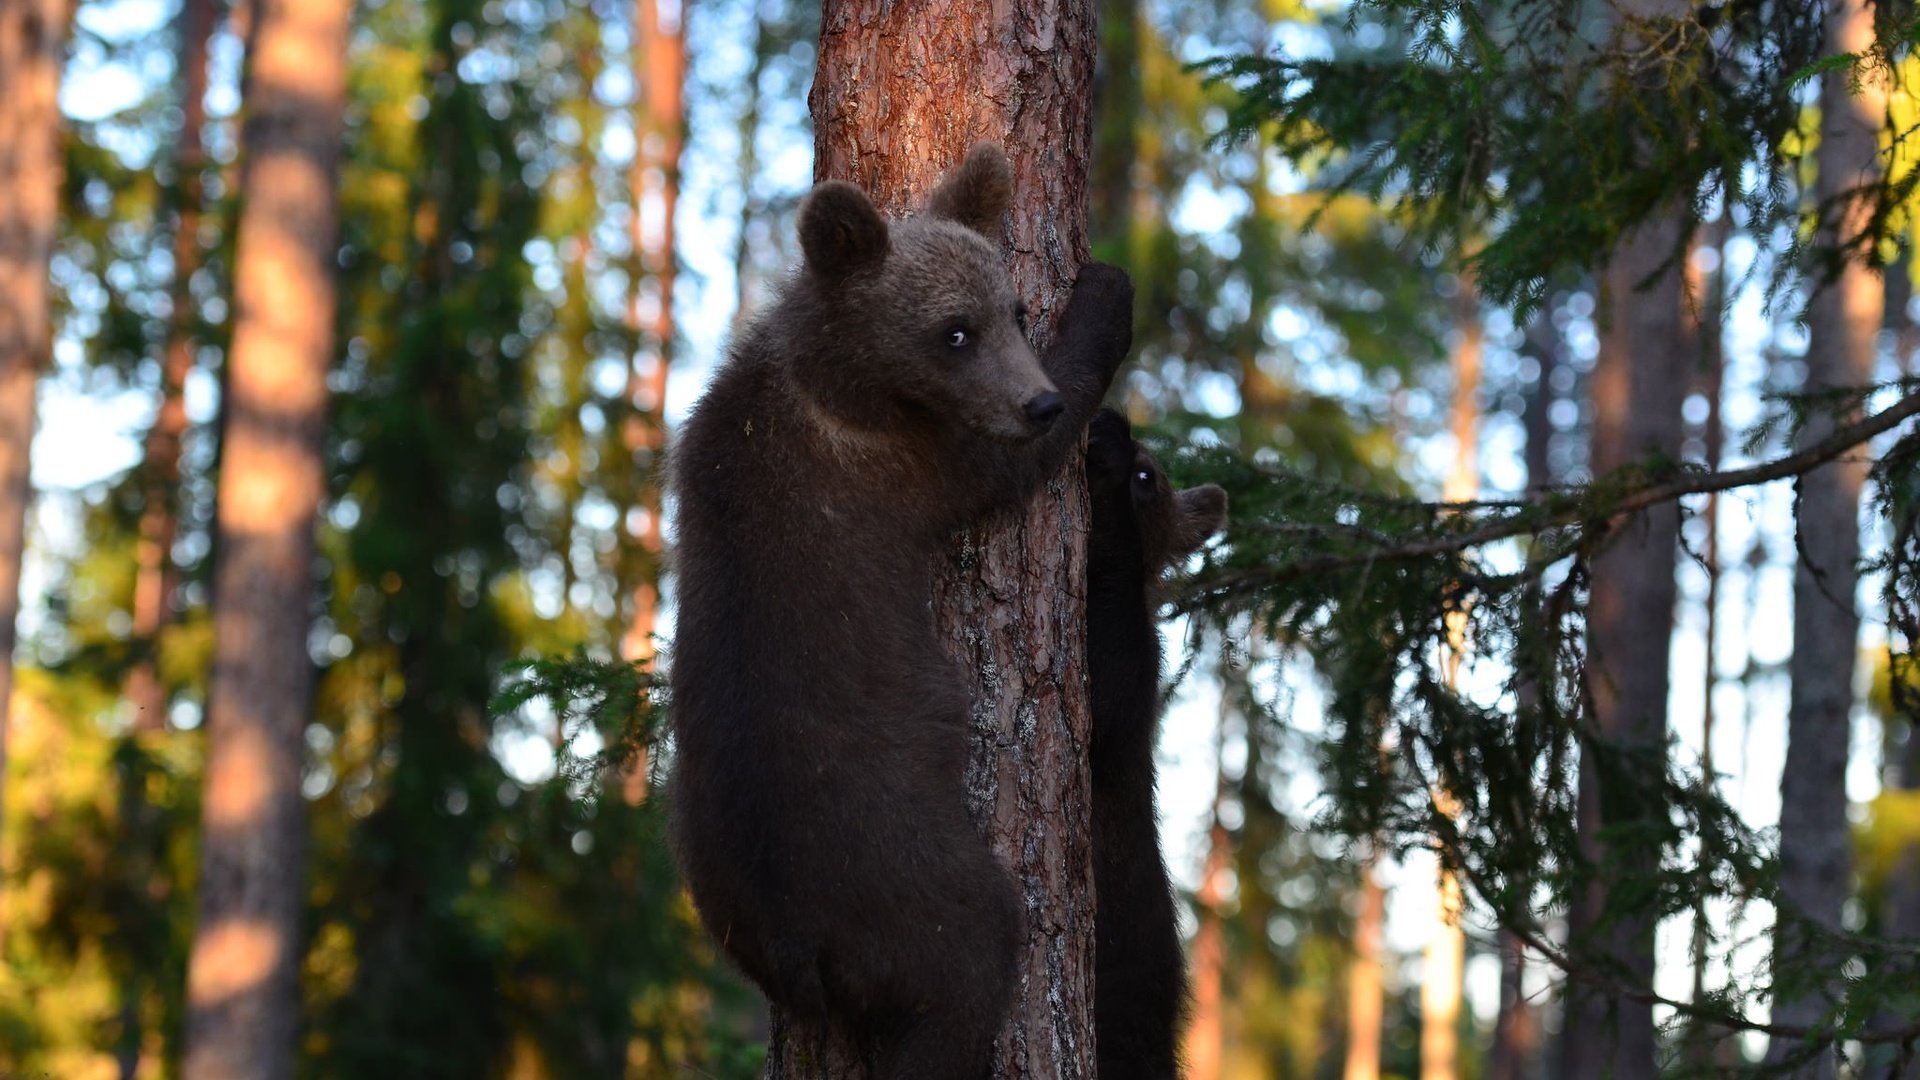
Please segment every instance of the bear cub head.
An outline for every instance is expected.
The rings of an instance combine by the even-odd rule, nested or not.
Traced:
[[[1127,419],[1110,409],[1102,409],[1090,423],[1085,475],[1092,505],[1090,566],[1124,565],[1152,584],[1167,570],[1201,548],[1226,523],[1227,493],[1214,483],[1176,491],[1154,459],[1134,441]]]
[[[1012,169],[1002,149],[986,142],[973,147],[959,167],[932,195],[923,214],[889,223],[857,186],[836,180],[819,184],[802,203],[797,226],[805,261],[796,285],[815,311],[796,331],[813,337],[800,352],[815,364],[798,370],[802,386],[841,421],[868,430],[896,430],[902,413],[956,422],[974,435],[1002,442],[1022,443],[1047,431],[1064,408],[1063,398],[1042,368],[1027,337],[1027,311],[999,251],[1003,217],[1012,197]]]

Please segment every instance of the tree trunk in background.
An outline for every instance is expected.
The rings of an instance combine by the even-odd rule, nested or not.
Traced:
[[[1227,682],[1228,671],[1223,664],[1215,745],[1216,785],[1208,826],[1208,843],[1195,905],[1196,931],[1188,954],[1190,1011],[1180,1049],[1180,1058],[1186,1069],[1185,1080],[1220,1080],[1225,1052],[1224,1003],[1225,938],[1223,905],[1226,898],[1226,876],[1232,865],[1233,851],[1232,837],[1221,818],[1221,809],[1229,788],[1224,752],[1235,697]]]
[[[1141,83],[1140,0],[1099,0],[1099,47],[1095,75],[1096,123],[1088,193],[1090,231],[1096,257],[1128,266],[1136,205],[1135,172],[1139,157],[1140,126],[1143,122],[1143,91]]]
[[[1852,890],[1851,843],[1845,787],[1859,624],[1855,599],[1860,542],[1857,510],[1868,463],[1855,455],[1808,473],[1799,484],[1798,525],[1799,562],[1795,575],[1788,746],[1781,784],[1780,885],[1783,898],[1814,924],[1832,931],[1841,929],[1842,906]],[[1849,260],[1836,280],[1817,291],[1808,310],[1807,391],[1860,387],[1870,382],[1884,313],[1884,288],[1870,269]],[[1886,102],[1869,81],[1856,98],[1843,71],[1823,76],[1815,197],[1824,205],[1857,185],[1878,180],[1877,142]],[[1862,51],[1874,42],[1874,7],[1861,0],[1835,0],[1827,14],[1828,51]],[[1838,975],[1842,960],[1812,946],[1791,922],[1781,922],[1774,939],[1775,958],[1810,960],[1817,971]],[[1778,1023],[1816,1025],[1831,1005],[1825,994],[1809,989],[1781,994],[1773,1009]],[[1824,240],[1841,243],[1867,226],[1872,205],[1855,201],[1828,229]],[[1803,445],[1819,439],[1847,419],[1816,408],[1800,434]],[[1812,1079],[1833,1077],[1836,1061],[1830,1051],[1794,1071]],[[1797,1048],[1791,1041],[1776,1041],[1769,1055],[1777,1062]]]
[[[1421,1080],[1456,1080],[1459,1076],[1459,1039],[1466,943],[1462,921],[1463,889],[1455,873],[1443,867],[1440,871],[1436,920],[1425,948],[1421,989]],[[1479,394],[1482,372],[1482,331],[1477,293],[1469,274],[1460,274],[1455,309],[1457,339],[1450,355],[1454,384],[1450,425],[1455,444],[1454,462],[1442,494],[1447,502],[1463,502],[1476,498],[1479,488],[1478,444],[1480,421]],[[1450,651],[1445,670],[1448,687],[1456,687],[1460,664],[1466,649],[1467,614],[1456,610],[1446,616]],[[1437,791],[1433,794],[1440,811],[1452,817],[1458,810],[1450,794]]]
[[[1646,854],[1608,851],[1599,838],[1600,829],[1632,820],[1648,811],[1642,788],[1657,781],[1666,738],[1679,514],[1676,506],[1666,504],[1618,526],[1622,534],[1592,562],[1588,638],[1591,730],[1624,767],[1604,774],[1591,745],[1581,756],[1579,829],[1581,849],[1599,876],[1575,897],[1568,917],[1571,946],[1637,987],[1652,986],[1655,920],[1647,914],[1622,915],[1603,924],[1609,866]],[[1592,471],[1596,477],[1655,453],[1678,461],[1683,435],[1682,406],[1695,369],[1682,273],[1670,266],[1644,290],[1635,290],[1672,256],[1681,226],[1676,215],[1661,212],[1624,238],[1604,273],[1600,308],[1605,322],[1591,383],[1594,412]],[[1649,1080],[1659,1074],[1651,1006],[1610,993],[1606,985],[1576,980],[1568,988],[1560,1047],[1560,1074],[1566,1080]]]
[[[150,732],[164,729],[168,694],[156,670],[160,633],[175,620],[171,601],[179,580],[170,555],[178,530],[177,508],[181,447],[187,425],[183,388],[194,362],[194,303],[190,282],[200,263],[201,173],[206,164],[202,144],[209,36],[213,28],[212,0],[182,0],[177,20],[181,130],[175,156],[173,275],[166,339],[162,347],[160,399],[145,445],[143,511],[140,519],[131,631],[138,654],[124,684],[135,732]]]
[[[637,273],[654,282],[651,297],[644,296],[641,276],[634,279],[628,323],[643,351],[651,347],[651,361],[643,366],[637,358],[629,370],[628,397],[632,412],[626,434],[627,448],[642,476],[636,536],[643,560],[633,592],[631,621],[620,645],[623,658],[650,662],[653,656],[664,547],[659,469],[665,442],[665,398],[674,332],[673,300],[677,254],[675,228],[680,162],[686,121],[683,100],[686,65],[684,0],[670,14],[661,12],[659,0],[636,0],[634,7],[634,77],[638,92],[635,114],[636,147],[630,182],[634,202],[630,231]],[[646,800],[650,763],[644,746],[626,767],[621,780],[622,796],[630,806]]]
[[[1498,1008],[1487,1065],[1487,1080],[1522,1080],[1535,1072],[1540,1039],[1539,1014],[1526,995],[1527,950],[1518,935],[1503,929],[1498,934],[1500,969]],[[1520,421],[1526,436],[1523,454],[1529,488],[1537,493],[1557,483],[1551,452],[1552,429],[1551,410],[1559,395],[1552,385],[1562,365],[1561,344],[1552,318],[1553,308],[1551,297],[1534,316],[1525,333],[1524,352],[1538,364],[1535,384],[1526,396]],[[1522,705],[1538,703],[1539,686],[1531,681],[1521,685]],[[1541,603],[1537,587],[1526,602],[1537,611]]]
[[[994,1056],[994,1077],[1075,1080],[1093,1075],[1093,897],[1090,842],[1089,709],[1085,684],[1083,585],[1088,511],[1077,454],[1026,509],[963,537],[935,575],[935,618],[959,663],[974,679],[973,754],[966,777],[974,816],[1026,899],[1026,940],[1015,995]],[[816,179],[844,179],[862,186],[886,212],[910,211],[975,140],[998,140],[1014,166],[1014,204],[1009,213],[1011,267],[1042,339],[1048,337],[1088,251],[1086,208],[1096,23],[1091,3],[1050,0],[1014,5],[965,0],[943,7],[889,4],[881,0],[835,0],[824,5],[821,47],[810,102],[816,130]],[[767,1076],[777,1080],[858,1075],[843,1048],[776,1018]]]
[[[1196,932],[1190,949],[1189,972],[1190,1016],[1183,1036],[1181,1057],[1186,1067],[1186,1080],[1220,1080],[1224,1056],[1224,992],[1225,942],[1221,906],[1225,898],[1224,885],[1232,854],[1231,836],[1218,817],[1218,799],[1209,825],[1207,854],[1196,902]]]
[[[243,202],[236,254],[235,312],[216,523],[219,551],[214,587],[215,639],[207,718],[208,759],[203,814],[200,908],[190,962],[184,1076],[191,1080],[286,1080],[293,1075],[303,886],[304,804],[300,789],[302,749],[312,706],[313,667],[306,648],[314,599],[314,524],[324,485],[322,459],[327,397],[326,376],[333,348],[337,178],[345,93],[349,0],[257,0],[247,110],[241,137]]]
[[[1373,864],[1370,860],[1362,869],[1354,935],[1354,956],[1348,975],[1347,1040],[1344,1080],[1377,1080],[1380,1075],[1384,1016],[1384,983],[1382,957],[1385,910],[1385,895],[1375,876]]]
[[[755,19],[752,59],[745,81],[746,101],[736,130],[740,141],[739,180],[742,197],[738,216],[734,260],[735,278],[735,296],[733,326],[736,331],[741,327],[752,308],[753,257],[750,230],[762,210],[755,200],[753,185],[759,171],[758,144],[762,106],[761,81],[778,44],[762,20]]]
[[[37,376],[50,365],[52,341],[49,263],[58,228],[60,188],[63,175],[62,125],[56,97],[72,11],[69,0],[10,0],[0,4],[0,792],[3,796],[20,582],[28,511],[32,493],[29,463],[34,424]]]
[[[1697,336],[1700,357],[1698,386],[1707,406],[1701,432],[1704,468],[1712,473],[1721,469],[1725,437],[1721,406],[1724,390],[1723,332],[1728,295],[1724,258],[1731,231],[1731,198],[1725,198],[1719,218],[1709,226],[1692,253],[1695,257],[1708,248],[1714,253],[1716,269],[1709,273],[1690,260],[1691,290],[1699,297],[1700,323]],[[1704,533],[1699,549],[1699,562],[1707,577],[1704,599],[1701,766],[1702,782],[1711,791],[1717,784],[1714,745],[1718,720],[1715,699],[1718,682],[1718,647],[1721,570],[1718,493],[1708,493],[1701,517]],[[1711,925],[1706,899],[1712,891],[1703,884],[1694,906],[1690,960],[1693,974],[1692,1001],[1706,999]],[[1688,1062],[1698,1069],[1709,1070],[1725,1033],[1697,1023],[1686,1033]]]

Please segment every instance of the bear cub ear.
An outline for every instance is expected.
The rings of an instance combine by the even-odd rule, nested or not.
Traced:
[[[990,142],[979,142],[972,147],[957,170],[940,184],[930,198],[926,212],[931,216],[952,221],[980,234],[996,244],[1002,240],[1002,216],[1012,203],[1012,168],[1002,148]]]
[[[1226,491],[1213,483],[1179,491],[1175,497],[1175,518],[1173,536],[1173,561],[1179,562],[1201,548],[1209,538],[1222,529],[1226,521],[1228,500]]]
[[[890,244],[887,224],[863,191],[851,184],[841,181],[827,181],[816,186],[806,198],[799,212],[798,230],[807,268],[828,278],[840,278],[877,265],[885,260]]]

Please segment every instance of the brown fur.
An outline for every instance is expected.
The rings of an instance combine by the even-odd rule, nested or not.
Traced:
[[[703,920],[730,957],[776,1001],[808,1021],[839,1020],[863,1042],[881,1080],[975,1080],[982,1075],[1012,987],[1021,921],[1017,892],[967,815],[962,778],[969,704],[965,683],[935,636],[930,607],[932,558],[955,528],[1023,502],[1063,461],[1127,352],[1133,294],[1123,272],[1096,264],[1083,269],[1044,364],[1025,341],[1016,287],[990,239],[971,227],[998,226],[1006,162],[996,149],[977,149],[931,200],[937,211],[889,225],[853,186],[818,186],[799,214],[805,264],[773,306],[743,333],[675,444],[671,482],[678,509],[679,607],[671,676],[675,763],[670,795],[677,852]]]
[[[1096,901],[1096,1042],[1099,1080],[1173,1080],[1177,1075],[1177,1044],[1185,1003],[1186,981],[1170,880],[1160,849],[1154,795],[1162,647],[1155,622],[1155,591],[1165,571],[1201,547],[1225,522],[1226,492],[1212,484],[1175,492],[1156,463],[1134,441],[1125,418],[1105,410],[1091,422],[1086,475],[1093,516],[1087,569],[1088,662],[1093,711],[1092,781]]]

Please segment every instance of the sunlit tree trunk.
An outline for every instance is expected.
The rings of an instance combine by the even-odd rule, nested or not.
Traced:
[[[1226,899],[1227,876],[1232,864],[1232,837],[1220,815],[1228,787],[1224,750],[1233,694],[1226,685],[1223,672],[1222,698],[1215,744],[1216,786],[1208,826],[1208,843],[1195,905],[1196,931],[1189,952],[1190,1015],[1180,1050],[1187,1080],[1220,1080],[1225,1051],[1224,998],[1225,939],[1223,906]]]
[[[621,651],[629,660],[652,657],[663,540],[659,482],[653,477],[664,443],[664,401],[674,333],[673,301],[677,255],[675,229],[681,152],[686,121],[683,102],[686,64],[684,3],[673,3],[664,11],[659,0],[636,0],[634,11],[634,75],[638,93],[635,112],[636,148],[630,182],[635,206],[629,230],[640,277],[636,278],[628,319],[644,355],[629,370],[629,397],[634,413],[628,432],[628,447],[640,469],[647,473],[638,509],[638,540],[644,562],[632,598],[632,615]],[[644,767],[629,774],[630,787],[636,774],[644,785]]]
[[[212,0],[183,0],[177,18],[181,127],[175,155],[173,278],[170,294],[171,310],[162,349],[160,399],[145,444],[143,507],[139,528],[131,633],[139,654],[128,675],[125,688],[135,731],[157,731],[165,726],[167,694],[156,669],[161,631],[175,619],[171,600],[179,579],[170,555],[178,530],[177,502],[182,441],[187,425],[183,389],[194,362],[194,302],[190,282],[200,263],[201,173],[205,166],[201,129],[204,125],[208,42],[213,25]]]
[[[1072,1080],[1093,1074],[1093,897],[1082,587],[1088,514],[1078,454],[1027,508],[962,539],[935,577],[935,617],[961,667],[975,678],[974,749],[967,779],[974,817],[1028,900],[1018,985],[994,1057],[994,1076]],[[816,178],[852,180],[888,212],[910,211],[975,140],[1002,143],[1014,168],[1014,203],[1008,215],[1011,267],[1041,338],[1047,338],[1089,250],[1086,215],[1096,23],[1091,3],[1050,0],[1014,5],[965,0],[949,5],[896,5],[880,0],[830,0],[823,9],[821,48],[810,102],[816,131]],[[846,1054],[777,1018],[767,1074],[774,1079],[857,1075]]]
[[[1383,942],[1385,915],[1385,891],[1378,882],[1373,864],[1369,862],[1361,871],[1353,944],[1354,955],[1348,969],[1347,1040],[1343,1080],[1378,1080],[1380,1075],[1385,1002],[1383,956]]]
[[[1424,1080],[1457,1080],[1459,1073],[1459,1038],[1465,957],[1462,884],[1453,871],[1441,868],[1435,921],[1425,947],[1421,991],[1421,1075]],[[1454,383],[1450,425],[1455,444],[1454,462],[1443,490],[1446,502],[1461,502],[1477,497],[1479,486],[1478,445],[1480,421],[1479,394],[1482,371],[1482,331],[1477,294],[1470,275],[1460,275],[1455,307],[1456,338],[1450,354]],[[1447,616],[1449,648],[1445,669],[1448,685],[1456,686],[1464,651],[1468,648],[1466,612],[1454,611]],[[1440,811],[1452,816],[1458,810],[1448,794],[1435,792]]]
[[[0,5],[0,792],[3,796],[20,581],[31,488],[29,465],[38,375],[50,364],[52,340],[49,265],[59,221],[59,197],[63,174],[62,128],[57,99],[61,68],[72,12],[70,0],[8,0]]]
[[[337,176],[344,105],[349,0],[256,0],[246,120],[241,133],[243,209],[237,242],[234,323],[216,521],[219,551],[214,584],[215,640],[207,719],[207,763],[198,921],[189,966],[185,1076],[190,1080],[287,1080],[294,1071],[305,810],[300,788],[303,735],[312,710],[313,668],[306,648],[314,599],[314,524],[322,492],[327,370],[333,346]]]
[[[1852,891],[1851,848],[1845,781],[1850,736],[1859,616],[1856,605],[1860,494],[1869,463],[1853,456],[1815,470],[1800,480],[1797,536],[1800,559],[1795,574],[1788,745],[1781,785],[1780,886],[1783,898],[1816,926],[1839,931],[1843,904]],[[1884,315],[1884,289],[1871,269],[1851,260],[1834,280],[1816,293],[1808,309],[1807,391],[1862,387],[1872,379],[1876,340]],[[1859,96],[1850,93],[1846,72],[1828,72],[1821,85],[1821,135],[1817,153],[1816,198],[1825,206],[1858,185],[1879,180],[1878,133],[1885,111],[1884,97],[1866,82]],[[1874,7],[1863,0],[1835,0],[1827,10],[1828,51],[1865,51],[1874,41]],[[1775,931],[1776,961],[1807,960],[1823,972],[1839,966],[1841,957],[1826,955],[1808,942],[1789,917]],[[1773,1005],[1776,1021],[1797,1025],[1816,1024],[1832,1003],[1819,991],[1789,989]],[[1871,201],[1856,201],[1831,221],[1825,240],[1841,242],[1870,226]],[[1820,439],[1846,418],[1816,407],[1800,435],[1802,443]],[[1835,1056],[1826,1053],[1794,1070],[1799,1077],[1833,1077]],[[1777,1041],[1771,1052],[1776,1062],[1796,1048],[1792,1042]]]

